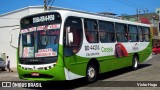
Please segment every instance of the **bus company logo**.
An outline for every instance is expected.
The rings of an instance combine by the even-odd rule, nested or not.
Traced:
[[[2,87],[12,87],[11,84],[11,82],[2,82]]]
[[[137,45],[137,43],[131,48],[135,51],[139,49]]]

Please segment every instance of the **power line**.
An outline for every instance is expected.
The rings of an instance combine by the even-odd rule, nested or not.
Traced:
[[[136,8],[134,9],[142,9],[143,12],[147,12],[145,11],[150,12],[148,11],[152,12],[153,11],[149,8],[146,8],[146,6],[151,6],[153,4],[150,5],[144,4],[145,2],[142,4],[138,4],[128,0],[126,0],[122,2],[127,2],[133,5],[131,6]],[[146,9],[147,9],[147,10],[146,11]]]
[[[53,4],[53,2],[56,0],[53,0],[49,2],[51,3],[50,6],[54,5]],[[51,8],[49,7],[49,11]],[[49,4],[47,5],[49,6]]]
[[[52,0],[51,5],[52,6],[54,1],[56,0]]]
[[[119,8],[116,10],[124,12],[125,14],[125,12],[127,13],[125,9],[125,8],[127,9],[131,8],[134,9],[133,13],[134,12],[136,11],[134,10],[141,9],[143,10],[147,8],[146,7],[143,5],[140,4],[142,3],[135,3],[134,1],[124,0],[115,0],[116,3],[118,1],[121,5],[111,4],[107,5],[105,4],[101,5],[95,4],[97,5],[90,4],[88,5],[84,3],[84,6],[80,6],[79,3],[79,1],[77,0],[74,1],[74,5],[73,2],[68,1],[64,0],[57,0],[56,5],[57,6],[61,6],[67,8],[72,8],[76,9],[77,8],[81,10],[93,11],[96,10],[92,8],[96,8],[100,10],[105,10],[105,8],[108,8],[110,10],[114,10],[115,12],[115,8]],[[46,0],[47,2],[46,1],[47,5],[46,3],[47,7],[48,5],[52,6],[54,4],[52,3],[56,1],[54,0]],[[151,11],[155,11],[153,10],[152,10],[149,8],[146,9],[148,10],[147,12]],[[126,8],[127,6],[130,8]],[[104,9],[99,9],[102,8]],[[143,11],[145,12],[147,11]]]
[[[45,12],[48,8],[46,8],[50,5],[51,7],[52,5],[55,0],[44,0],[44,10]],[[49,8],[49,9],[50,9],[51,8]]]

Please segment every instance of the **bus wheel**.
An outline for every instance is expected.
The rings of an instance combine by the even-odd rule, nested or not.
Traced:
[[[88,82],[91,83],[96,81],[97,80],[98,72],[97,68],[96,67],[93,63],[90,63],[87,68],[86,77]]]
[[[133,70],[134,70],[138,69],[139,63],[139,62],[138,58],[135,54],[132,61],[132,66]]]

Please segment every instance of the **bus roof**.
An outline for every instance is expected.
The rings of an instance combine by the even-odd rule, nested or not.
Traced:
[[[143,26],[150,27],[150,24],[146,24],[142,23],[129,21],[127,20],[123,20],[118,17],[109,15],[104,15],[97,13],[88,12],[84,11],[80,11],[71,9],[61,8],[55,8],[57,9],[53,9],[49,11],[46,11],[39,13],[31,15],[28,16],[31,16],[44,13],[54,12],[58,12],[62,15],[66,16],[70,16],[81,17],[91,19],[95,19],[100,20],[113,22],[120,23],[128,24],[135,25]],[[27,15],[26,17],[28,17]],[[25,18],[24,16],[23,18]]]

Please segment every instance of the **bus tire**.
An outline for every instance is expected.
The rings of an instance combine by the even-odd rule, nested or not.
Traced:
[[[132,61],[132,66],[133,70],[134,70],[138,69],[139,65],[139,61],[137,55],[134,55]]]
[[[2,71],[6,71],[5,67],[4,69],[3,67]]]
[[[96,81],[98,76],[98,69],[97,69],[95,64],[93,63],[89,63],[87,67],[86,74],[86,78],[88,83],[91,83]]]

